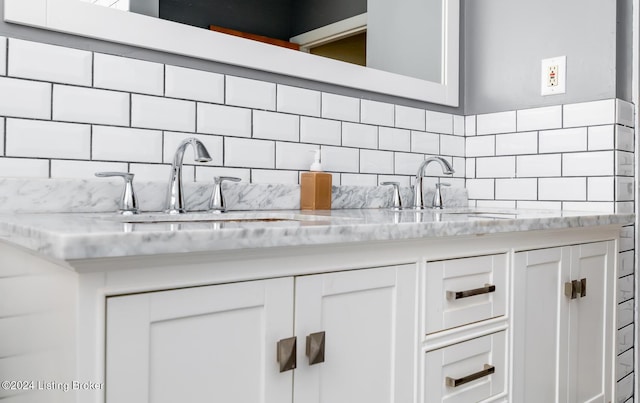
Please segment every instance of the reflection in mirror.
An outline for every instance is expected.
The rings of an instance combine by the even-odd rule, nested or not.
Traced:
[[[245,37],[318,55],[437,83],[443,83],[442,59],[443,49],[443,15],[442,0],[334,0],[248,0],[244,1],[228,0],[83,0],[95,4],[148,15],[201,28]]]

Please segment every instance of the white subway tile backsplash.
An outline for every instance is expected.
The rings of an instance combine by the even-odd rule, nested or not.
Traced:
[[[530,179],[496,179],[495,186],[495,199],[500,200],[537,200],[537,179],[532,178]]]
[[[622,201],[618,202],[618,200],[615,204],[613,212],[617,213],[628,214],[633,214],[635,210],[635,202],[627,201]]]
[[[511,157],[496,157],[476,158],[476,176],[479,178],[511,178],[515,177],[516,169],[516,157],[509,156]]]
[[[489,208],[493,208],[512,209],[516,208],[516,201],[498,200],[477,200],[477,207],[480,208],[486,207]]]
[[[624,277],[619,278],[617,282],[618,290],[617,295],[618,303],[633,299],[634,297],[634,275],[632,274]]]
[[[94,79],[93,83],[94,87],[154,95],[163,95],[164,89],[164,67],[162,64],[110,55],[94,53]]]
[[[43,158],[82,159],[86,160],[90,159],[91,129],[89,125],[18,119],[7,119],[6,126],[6,147],[5,152],[7,156]]]
[[[399,128],[411,129],[413,130],[424,131],[425,129],[426,118],[425,117],[425,110],[421,109],[408,107],[404,106],[396,105],[395,108],[395,126]]]
[[[0,76],[6,75],[7,73],[6,69],[7,61],[7,38],[5,37],[0,36]]]
[[[405,151],[407,152],[411,150],[411,133],[409,130],[384,127],[379,127],[379,134],[378,149],[384,150]]]
[[[342,125],[342,146],[352,147],[376,149],[378,148],[378,126],[344,122]]]
[[[394,153],[389,151],[367,150],[360,150],[360,173],[389,174],[394,174]]]
[[[620,354],[628,350],[634,346],[634,325],[629,325],[624,327],[617,332],[617,354]]]
[[[126,128],[103,126],[94,126],[92,137],[92,159],[96,160],[117,161],[146,162],[161,163],[163,151],[163,139],[162,132],[155,130],[149,130]]]
[[[615,202],[592,202],[588,201],[584,202],[576,201],[562,201],[562,210],[579,211],[598,212],[611,213],[615,212]]]
[[[38,80],[87,86],[91,86],[92,80],[92,56],[91,52],[11,38],[9,42],[8,59],[8,75],[15,77],[26,78]],[[1,40],[0,46],[5,45]]]
[[[597,101],[563,105],[563,127],[567,128],[569,127],[588,126],[612,124],[615,123],[615,100],[611,99],[609,100]]]
[[[466,143],[465,148],[467,157],[478,157],[495,156],[495,148],[496,136],[476,136],[474,137],[466,137]]]
[[[563,154],[563,166],[562,170],[563,176],[600,176],[613,175],[615,166],[614,163],[614,151],[599,151],[595,152],[575,153]]]
[[[522,201],[517,201],[515,206],[519,209],[540,209],[555,210],[559,210],[563,207],[561,202],[537,201],[530,201],[524,200]]]
[[[537,108],[521,110],[517,111],[517,132],[551,129],[562,128],[562,106],[560,105],[554,106]]]
[[[311,165],[314,161],[314,152],[320,148],[316,145],[281,142],[276,142],[276,160],[275,169],[309,170]],[[324,156],[321,155],[321,162],[324,164],[322,160]]]
[[[224,75],[210,72],[168,65],[165,68],[165,96],[169,97],[206,102],[219,103],[224,103]]]
[[[619,253],[618,256],[618,277],[623,277],[629,275],[634,274],[634,253],[633,249],[628,251]]]
[[[575,151],[587,151],[587,127],[579,127],[581,128],[564,129],[539,132],[539,152],[542,153],[568,152]]]
[[[378,179],[379,183],[386,182],[398,182],[401,187],[411,187],[411,176],[389,175],[378,175]],[[402,200],[403,205],[408,205],[411,203],[407,200]]]
[[[614,125],[604,125],[602,126],[596,126],[588,127],[588,150],[609,150],[614,148]]]
[[[616,160],[615,165],[615,175],[626,176],[634,176],[634,154],[632,153],[621,151],[616,151],[615,156]]]
[[[225,138],[225,166],[232,167],[255,168],[275,168],[275,142],[271,141],[237,138]]]
[[[466,184],[469,199],[483,199],[490,200],[495,198],[495,179],[467,179]]]
[[[216,176],[227,176],[240,178],[242,182],[251,182],[251,170],[247,169],[222,167],[195,166],[195,174],[196,182],[213,183],[213,178]]]
[[[321,152],[322,166],[325,171],[340,172],[359,172],[359,168],[360,164],[359,159],[360,157],[359,150],[354,148],[346,148],[327,146],[321,146]]]
[[[251,172],[251,183],[278,184],[289,184],[294,185],[299,183],[299,175],[297,171],[271,170],[253,169]]]
[[[415,175],[420,165],[424,160],[424,155],[420,154],[396,152],[394,158],[394,162],[395,166],[394,169],[396,174],[403,175]]]
[[[448,135],[440,135],[440,154],[448,156],[454,156],[465,157],[465,138],[460,136]]]
[[[635,127],[634,114],[634,106],[632,103],[618,99],[615,100],[616,108],[616,117],[615,122],[618,124],[630,127]]]
[[[157,97],[134,94],[132,95],[131,118],[131,125],[135,127],[191,132],[195,132],[196,114],[196,103],[192,101],[188,101]]]
[[[155,164],[131,163],[129,171],[135,175],[134,180],[134,187],[135,185],[135,181],[159,181],[163,182],[168,180],[171,170],[171,164]],[[183,166],[182,177],[184,182],[194,182],[194,166]],[[164,198],[158,202],[160,203],[164,203]]]
[[[618,305],[617,312],[617,328],[619,329],[633,323],[634,317],[634,300],[629,300],[631,301],[626,301]]]
[[[502,112],[478,115],[476,118],[476,134],[479,135],[494,134],[516,132],[516,111],[509,111],[507,112]]]
[[[252,131],[252,113],[251,109],[199,103],[197,105],[197,131],[201,133],[216,134],[237,137],[251,137]]]
[[[465,117],[460,115],[454,115],[453,118],[453,134],[459,136],[465,136]]]
[[[53,119],[63,121],[102,124],[125,126],[129,125],[130,97],[128,93],[88,88],[84,88],[61,85],[54,85],[53,90]],[[47,105],[47,110],[51,107]]]
[[[124,162],[111,162],[89,161],[61,160],[51,160],[51,178],[63,178],[86,179],[96,179],[95,174],[97,172],[128,172],[128,164]],[[114,180],[112,178],[108,180]],[[138,179],[137,177],[133,179]]]
[[[306,143],[334,145],[341,145],[341,134],[342,126],[341,121],[302,116],[300,123],[300,141]]]
[[[586,184],[586,178],[539,178],[539,200],[562,201],[585,201],[587,195]]]
[[[476,115],[473,115],[469,116],[465,116],[465,125],[464,130],[465,136],[475,136],[476,134]]]
[[[631,225],[622,228],[620,232],[620,236],[619,251],[632,251],[632,267],[633,269],[633,250],[635,246],[635,234],[634,236],[635,229],[635,225]],[[621,257],[625,253],[620,253]]]
[[[194,137],[204,144],[212,159],[210,162],[204,163],[196,162],[194,159],[194,151],[188,148],[184,154],[183,161],[184,164],[190,164],[223,165],[223,137],[211,135],[204,135],[175,132],[164,132],[163,151],[163,162],[166,163],[171,164],[175,153],[180,144],[184,139]]]
[[[40,178],[49,178],[49,161],[44,159],[9,158],[0,158],[0,177]]]
[[[616,359],[616,379],[621,379],[633,372],[634,360],[634,351],[635,350],[631,349],[619,355]]]
[[[508,155],[531,154],[536,154],[538,149],[538,133],[534,131],[532,132],[523,132],[508,134],[498,135],[495,137],[496,147],[496,155]]]
[[[465,161],[466,166],[465,169],[465,177],[468,178],[475,178],[476,176],[475,168],[476,166],[476,159],[474,158],[466,158]]]
[[[615,125],[615,149],[623,151],[634,152],[634,130],[630,128],[618,125]]]
[[[616,183],[615,200],[620,202],[623,201],[634,201],[634,178],[630,177],[616,177]]]
[[[587,201],[614,201],[614,177],[591,177],[587,179]]]
[[[6,155],[5,154],[4,146],[5,142],[5,120],[4,118],[0,118],[0,156]]]
[[[440,137],[438,134],[425,132],[411,131],[411,151],[415,153],[422,153],[434,155],[440,155]]]
[[[283,112],[301,115],[312,116],[319,117],[321,112],[321,92],[295,87],[283,85],[277,85],[277,109],[279,112]]]
[[[517,157],[517,166],[516,168],[518,177],[546,177],[561,176],[562,170],[561,154],[550,154],[548,155],[542,155],[520,156]]]
[[[378,176],[374,174],[341,174],[341,185],[344,186],[370,186],[368,187],[378,186]]]
[[[226,76],[226,104],[230,105],[246,107],[264,110],[276,110],[276,84],[262,81],[232,76]]]
[[[262,111],[253,111],[253,138],[260,138],[287,141],[299,141],[300,135],[300,125],[299,116],[290,114]]]
[[[51,119],[51,97],[52,85],[49,83],[37,82],[25,80],[0,77],[0,115],[39,119]]]
[[[327,93],[322,93],[322,117],[332,119],[355,122],[359,122],[360,114],[360,99]]]
[[[437,112],[431,111],[426,111],[426,131],[431,132],[443,134],[453,134],[453,115],[448,113]]]
[[[367,100],[361,100],[361,117],[360,121],[364,123],[391,127],[394,126],[394,105],[386,103]]]
[[[453,157],[452,167],[453,167],[455,172],[454,172],[453,176],[457,178],[465,178],[465,174],[466,166],[465,158],[461,157]]]

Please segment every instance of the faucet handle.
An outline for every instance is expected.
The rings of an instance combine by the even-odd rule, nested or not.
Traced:
[[[132,181],[133,183],[134,174],[126,172],[99,172],[95,173],[95,177],[123,177],[125,184],[120,201],[119,212],[124,215],[129,215],[136,214],[139,212],[137,200],[133,187]]]
[[[443,201],[441,191],[441,187],[443,186],[447,187],[452,185],[449,183],[436,183],[436,189],[435,191],[433,200],[432,205],[433,208],[442,209],[443,207]]]
[[[216,176],[214,179],[214,186],[211,197],[209,205],[209,211],[213,213],[221,213],[227,210],[226,208],[222,191],[222,183],[225,181],[239,182],[242,180],[236,177],[220,176]]]
[[[391,208],[395,210],[399,210],[402,209],[402,203],[400,195],[399,186],[399,182],[388,181],[386,182],[381,182],[380,185],[388,185],[393,186],[393,196],[392,203],[393,203]]]

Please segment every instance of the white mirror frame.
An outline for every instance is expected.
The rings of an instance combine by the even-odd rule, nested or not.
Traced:
[[[112,9],[76,0],[5,0],[4,20],[9,22],[176,54],[234,65],[384,94],[451,106],[458,106],[459,52],[459,0],[443,0],[443,52],[441,56],[443,77],[440,84],[334,60],[203,29],[139,14]]]

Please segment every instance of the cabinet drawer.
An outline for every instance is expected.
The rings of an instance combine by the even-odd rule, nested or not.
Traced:
[[[426,353],[424,358],[423,385],[423,395],[422,402],[427,403],[465,403],[482,401],[505,392],[507,375],[506,344],[506,331],[496,333],[463,342]]]
[[[455,327],[487,319],[504,315],[506,311],[507,294],[506,290],[507,280],[506,274],[507,264],[507,254],[502,254],[428,262],[427,261],[424,288],[425,292],[424,305],[424,335]]]

